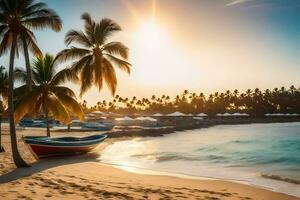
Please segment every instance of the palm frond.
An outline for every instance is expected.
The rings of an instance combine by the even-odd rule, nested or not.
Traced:
[[[82,68],[87,64],[85,63],[90,63],[92,61],[93,57],[92,55],[87,55],[89,56],[86,56],[82,58],[78,61],[73,63],[71,69],[76,73],[77,73],[82,70]]]
[[[80,96],[81,96],[90,88],[91,88],[93,81],[93,66],[92,66],[90,61],[86,62],[86,63],[81,71],[80,78],[81,83],[80,92]]]
[[[35,3],[33,4],[34,1],[32,0],[24,2],[28,5],[25,6],[26,9],[24,9],[23,14],[28,14],[29,12],[29,14],[33,12],[38,10],[45,9],[46,5],[47,6],[45,3],[41,2]]]
[[[101,64],[105,65],[103,67],[103,76],[107,86],[112,94],[113,95],[115,94],[117,85],[117,80],[115,71],[111,63],[109,62],[105,59],[103,59],[103,63]]]
[[[37,102],[40,96],[40,93],[39,88],[32,88],[32,91],[28,91],[19,99],[15,102],[15,106],[14,119],[15,123],[18,123],[27,113],[31,113],[34,108],[34,103]]]
[[[85,23],[84,22],[85,28],[85,32],[87,36],[88,39],[93,43],[95,43],[94,31],[95,23],[91,18],[91,16],[87,13],[83,13],[85,14],[82,14],[81,18],[83,19]]]
[[[81,121],[84,121],[84,114],[79,103],[73,98],[63,93],[55,93],[56,96],[68,111],[70,113],[77,115],[78,117]]]
[[[10,11],[9,4],[7,3],[11,3],[4,0],[1,0],[0,3],[0,12],[3,13],[8,13]]]
[[[65,83],[67,81],[77,82],[79,80],[74,70],[73,70],[69,68],[66,68],[62,70],[55,74],[51,81],[50,80],[50,85],[59,85]]]
[[[65,42],[67,46],[74,42],[75,43],[77,43],[84,46],[85,47],[89,47],[89,48],[93,46],[93,44],[92,43],[82,31],[71,30],[66,34],[65,38]]]
[[[129,51],[128,47],[126,47],[123,43],[119,42],[112,42],[108,43],[104,45],[103,44],[102,51],[106,52],[110,54],[119,55],[124,59],[127,60],[128,58]]]
[[[32,74],[32,78],[34,79],[37,84],[42,84],[44,82],[45,78],[46,74],[45,76],[44,67],[44,62],[43,58],[36,57],[32,62],[33,64]]]
[[[34,102],[36,103],[32,106],[34,107],[32,110],[30,114],[31,114],[36,117],[39,117],[40,113],[41,114],[43,103],[43,98],[39,98],[37,102]]]
[[[85,56],[91,52],[87,49],[79,48],[75,47],[71,47],[71,48],[60,51],[57,55],[55,59],[55,61],[61,62],[65,62],[66,61],[76,59]]]
[[[69,96],[75,99],[76,97],[75,93],[69,88],[68,87],[60,86],[54,86],[50,88],[51,92],[55,94],[55,95],[59,93],[61,93]]]
[[[52,79],[53,77],[56,72],[56,66],[54,64],[54,58],[53,56],[49,54],[45,54],[44,59],[43,57],[43,62],[44,66],[43,67],[45,76],[45,80],[43,81],[46,81],[48,84]]]
[[[49,112],[51,113],[53,118],[58,120],[62,122],[64,124],[69,124],[71,120],[71,119],[67,110],[59,99],[54,95],[49,95],[47,98],[47,104]]]
[[[33,33],[33,32],[28,29],[24,29],[22,32],[22,38],[23,36],[26,42],[27,42],[27,46],[30,51],[34,54],[34,56],[38,57],[42,57],[42,53],[40,49],[39,48],[36,43],[36,39]]]
[[[22,18],[31,17],[33,17],[40,16],[40,12],[44,14],[49,14],[50,12],[48,8],[47,7],[46,3],[40,2],[33,4],[33,2],[29,3],[31,2],[27,1],[28,2],[26,6],[25,5],[25,9],[21,10],[23,11],[22,14]]]
[[[36,57],[33,61],[33,68],[32,73],[34,81],[39,84],[42,84],[50,82],[53,77],[54,73],[55,75],[54,57],[46,53],[44,57]]]
[[[4,34],[4,35],[1,41],[0,46],[0,55],[1,55],[5,54],[11,45],[12,41],[12,32],[8,31]]]
[[[115,22],[112,20],[107,18],[103,18],[100,22],[101,23],[97,24],[94,31],[96,43],[99,45],[104,44],[108,38],[109,37],[115,32],[117,31],[121,31],[121,27]]]
[[[93,64],[93,70],[94,82],[99,91],[101,91],[103,84],[103,68],[101,60],[101,58],[97,58],[96,56],[95,61]]]
[[[122,70],[128,73],[129,75],[131,71],[131,65],[130,63],[126,61],[121,59],[109,54],[104,54],[105,57],[109,60],[115,65],[121,69]]]
[[[50,28],[55,31],[57,32],[61,30],[62,26],[62,22],[60,18],[53,10],[49,9],[48,8],[48,12],[37,12],[35,16],[30,17],[26,17],[22,22],[25,26],[33,29],[40,30],[44,29],[45,28]]]
[[[0,36],[4,35],[7,31],[8,29],[8,27],[5,23],[4,25],[0,25]]]

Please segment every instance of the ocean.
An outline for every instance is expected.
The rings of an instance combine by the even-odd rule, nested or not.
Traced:
[[[300,123],[273,123],[271,124],[224,125],[213,126],[213,127],[179,132],[161,137],[149,137],[117,142],[105,148],[100,158],[101,162],[114,165],[123,169],[139,173],[143,173],[160,174],[165,173],[169,175],[180,176],[186,176],[194,178],[203,178],[228,180],[262,187],[279,192],[300,196]]]

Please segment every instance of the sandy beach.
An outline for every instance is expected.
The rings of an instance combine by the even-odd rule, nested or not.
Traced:
[[[21,141],[21,136],[31,134],[31,135],[44,133],[44,129],[34,129],[18,130],[19,142],[19,148],[22,155],[32,166],[29,168],[15,169],[11,159],[9,144],[9,137],[7,128],[4,128],[3,144],[7,152],[0,154],[1,161],[0,192],[0,199],[84,199],[185,199],[198,199],[213,200],[222,199],[245,200],[255,199],[286,200],[295,200],[299,198],[277,193],[253,186],[217,180],[199,180],[180,178],[168,176],[146,175],[131,173],[108,165],[102,164],[99,160],[99,152],[104,148],[118,139],[109,139],[99,146],[97,152],[86,155],[64,158],[55,158],[39,161],[35,160],[26,146]],[[53,132],[53,135],[60,135],[69,133],[57,133]],[[86,134],[85,133],[72,133],[72,135]]]

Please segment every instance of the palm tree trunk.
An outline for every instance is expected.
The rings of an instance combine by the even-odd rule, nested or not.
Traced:
[[[2,124],[2,117],[0,114],[0,152],[4,152],[5,151],[3,147],[2,146],[2,126],[1,128]]]
[[[47,132],[47,136],[50,137],[51,136],[50,131],[49,121],[48,117],[48,113],[47,111],[46,118],[46,122]]]
[[[30,92],[32,89],[32,76],[30,64],[28,49],[28,46],[25,38],[23,36],[22,38],[23,46],[24,50],[24,54],[26,67],[26,72],[27,76],[26,77],[26,81],[28,89]]]
[[[44,100],[43,105],[44,112],[45,116],[46,123],[47,135],[49,138],[51,136],[50,132],[49,119],[49,113],[47,104],[46,100]]]
[[[9,120],[10,126],[11,148],[12,148],[13,159],[15,164],[18,168],[21,167],[28,167],[27,163],[24,161],[19,153],[17,144],[17,140],[15,127],[14,118],[14,105],[13,101],[14,83],[14,61],[15,55],[16,41],[16,37],[13,33],[13,39],[11,47],[10,57],[9,70],[9,82],[8,101]]]

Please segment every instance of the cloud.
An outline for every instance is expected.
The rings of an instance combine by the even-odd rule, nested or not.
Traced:
[[[253,0],[234,0],[232,1],[225,6],[232,6],[243,3],[248,2]]]
[[[226,4],[226,7],[239,5],[240,4],[246,4],[249,6],[268,6],[268,5],[284,7],[299,7],[300,5],[300,0],[230,0],[230,2]]]

